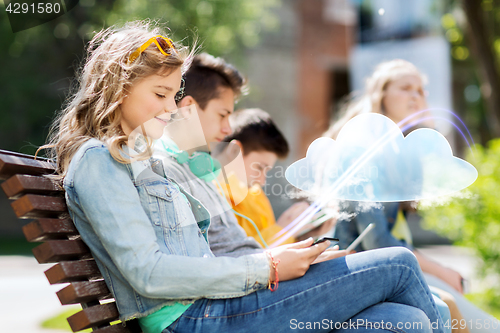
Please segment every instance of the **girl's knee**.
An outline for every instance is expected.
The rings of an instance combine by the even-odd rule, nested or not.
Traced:
[[[407,248],[403,247],[394,247],[395,251],[397,252],[398,256],[400,256],[404,259],[415,263],[419,263],[418,262],[413,252]]]
[[[408,265],[406,266],[415,267],[419,267],[419,264],[417,259],[411,250],[408,249],[404,247],[391,247],[385,249],[390,252],[388,254],[392,260],[391,261],[402,263]]]
[[[411,267],[418,267],[419,265],[417,260],[415,256],[412,251],[404,247],[389,247],[364,252],[362,253],[367,253],[372,258],[372,262],[377,261],[380,263],[385,263],[400,264]]]

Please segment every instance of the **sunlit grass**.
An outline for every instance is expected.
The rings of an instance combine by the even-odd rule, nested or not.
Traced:
[[[70,332],[72,331],[67,321],[67,317],[68,317],[80,311],[82,309],[79,307],[72,307],[65,310],[55,316],[49,318],[42,322],[41,327],[48,329],[54,329],[65,330]],[[88,329],[80,332],[91,332],[91,329]]]
[[[65,308],[65,310],[58,314],[43,321],[41,325],[44,328],[49,329],[53,329],[64,330],[69,332],[73,332],[72,331],[67,321],[68,317],[80,311],[82,309],[79,307],[73,307],[69,308]],[[79,332],[91,332],[90,328]],[[118,323],[121,321],[114,321],[110,323],[113,325]]]
[[[479,293],[466,294],[465,297],[467,299],[481,309],[494,317],[498,320],[500,320],[500,300],[495,295],[494,290],[486,290],[485,292]]]

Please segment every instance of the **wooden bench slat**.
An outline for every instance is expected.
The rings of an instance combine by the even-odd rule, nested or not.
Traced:
[[[44,272],[50,284],[54,284],[70,282],[77,281],[86,281],[92,279],[102,278],[102,276],[95,261],[96,260],[81,260],[79,261],[71,261],[61,262],[53,266]]]
[[[92,333],[134,333],[127,327],[125,327],[120,324],[122,323],[118,323],[116,324],[95,330],[92,331]]]
[[[50,174],[54,173],[54,164],[51,163],[44,159],[39,159],[35,160],[32,156],[20,154],[12,154],[11,152],[1,151],[0,154],[0,179],[3,180],[10,178],[13,174],[24,174],[37,175]]]
[[[131,320],[126,322],[124,327],[124,323],[117,323],[113,325],[98,329],[93,331],[93,333],[141,333],[142,331],[136,319]]]
[[[72,221],[69,219],[54,219],[40,218],[42,219],[35,220],[29,223],[22,228],[26,239],[30,242],[37,242],[44,241],[52,239],[66,239],[70,236],[78,235],[78,232]]]
[[[52,195],[63,194],[63,189],[58,187],[54,182],[47,178],[42,176],[22,175],[14,175],[2,183],[2,188],[6,194],[9,199],[14,199],[18,198],[24,194],[35,194]]]
[[[73,282],[56,293],[62,305],[74,304],[90,302],[90,301],[108,299],[112,298],[111,293],[108,288],[104,280],[98,280],[94,281]]]
[[[67,213],[67,207],[64,198],[38,195],[32,194],[27,194],[11,203],[11,205],[15,213],[18,218],[56,218]]]
[[[35,160],[33,156],[8,151],[0,150],[0,180],[7,180],[1,184],[4,191],[9,198],[15,201],[11,204],[14,211],[19,218],[32,218],[39,219],[24,226],[23,231],[28,241],[33,242],[46,241],[32,250],[39,263],[58,262],[44,273],[51,284],[71,282],[70,285],[60,290],[57,294],[63,304],[81,302],[85,309],[67,319],[73,331],[78,331],[92,327],[95,333],[141,333],[137,320],[133,320],[109,326],[110,322],[116,321],[119,315],[114,302],[96,305],[99,299],[112,297],[104,281],[95,261],[92,257],[89,248],[79,239],[67,240],[73,236],[77,236],[78,232],[73,223],[68,217],[67,207],[63,195],[63,190],[43,175],[54,174],[55,165],[44,158],[39,158]]]
[[[89,307],[80,311],[73,315],[67,318],[67,320],[73,332],[77,332],[88,328],[95,327],[117,320],[119,316],[118,311],[114,302],[102,304]]]
[[[90,249],[80,240],[52,240],[41,244],[32,250],[35,257],[39,263],[52,263],[61,261],[85,259],[91,257]]]

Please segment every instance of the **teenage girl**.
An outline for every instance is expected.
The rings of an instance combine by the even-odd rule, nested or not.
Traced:
[[[444,332],[439,315],[414,255],[405,248],[381,249],[334,259],[336,251],[326,251],[329,241],[312,246],[312,239],[275,248],[266,252],[234,258],[213,256],[206,237],[210,216],[201,204],[176,184],[175,180],[165,177],[149,157],[152,141],[160,137],[171,115],[176,109],[175,96],[180,88],[182,73],[186,69],[189,52],[172,42],[164,33],[146,23],[136,22],[119,29],[112,28],[101,32],[90,42],[87,60],[79,76],[79,87],[55,122],[48,147],[57,164],[58,175],[63,184],[70,214],[84,241],[90,248],[108,286],[113,293],[122,319],[138,318],[144,332],[279,332],[295,330],[348,332],[356,331],[421,332]]]
[[[340,239],[341,248],[345,247],[356,238],[359,234],[369,224],[375,221],[375,227],[363,240],[361,245],[356,250],[360,251],[393,246],[403,246],[412,250],[416,256],[427,282],[448,305],[451,312],[452,323],[462,323],[462,325],[451,325],[453,333],[459,333],[500,332],[500,328],[497,320],[472,304],[462,295],[462,278],[460,274],[429,259],[411,246],[411,234],[401,212],[402,203],[394,202],[384,203],[379,207],[360,210],[356,208],[356,203],[352,202],[344,206],[344,216],[355,216],[354,218],[338,219],[334,236]],[[404,128],[411,124],[415,124],[405,131],[405,135],[413,129],[420,127],[433,127],[432,115],[427,109],[426,93],[424,89],[427,79],[415,65],[402,59],[395,59],[378,64],[373,73],[366,81],[365,89],[360,97],[346,104],[343,116],[331,126],[324,135],[335,139],[343,126],[355,116],[366,113],[381,113]],[[475,322],[483,324],[475,326]],[[394,235],[399,233],[398,238]],[[402,230],[407,232],[396,232]]]

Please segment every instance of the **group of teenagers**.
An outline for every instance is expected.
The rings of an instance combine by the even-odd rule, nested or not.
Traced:
[[[44,147],[57,166],[57,174],[52,177],[63,186],[70,215],[84,242],[89,246],[106,283],[113,293],[122,321],[137,318],[144,333],[191,332],[286,332],[294,330],[316,332],[476,332],[496,331],[494,319],[463,300],[460,274],[427,259],[412,248],[411,237],[398,236],[394,226],[402,221],[402,205],[394,203],[380,205],[360,212],[354,202],[339,206],[341,210],[357,212],[335,222],[335,233],[343,249],[372,221],[377,226],[352,254],[327,241],[315,244],[313,239],[332,230],[335,221],[331,220],[296,237],[291,237],[280,246],[269,248],[266,244],[310,205],[306,201],[295,203],[277,219],[262,188],[268,170],[289,152],[288,143],[267,113],[259,109],[234,110],[236,101],[244,93],[246,80],[238,70],[223,60],[173,42],[158,26],[149,22],[131,22],[119,27],[112,27],[97,33],[89,44],[86,60],[78,74],[78,86],[54,122],[48,142]],[[412,113],[425,109],[424,76],[411,64],[401,59],[380,64],[367,82],[366,92],[361,99],[348,107],[343,118],[336,122],[325,135],[335,138],[343,124],[359,113],[378,112],[397,122]],[[165,128],[176,131],[175,112],[194,108],[207,145],[184,150],[182,144],[165,136]],[[243,159],[246,179],[223,178],[230,184],[220,184],[220,166],[214,150],[223,143],[238,147]],[[478,318],[483,321],[480,330],[474,329]],[[186,136],[197,135],[187,130],[182,130]]]

